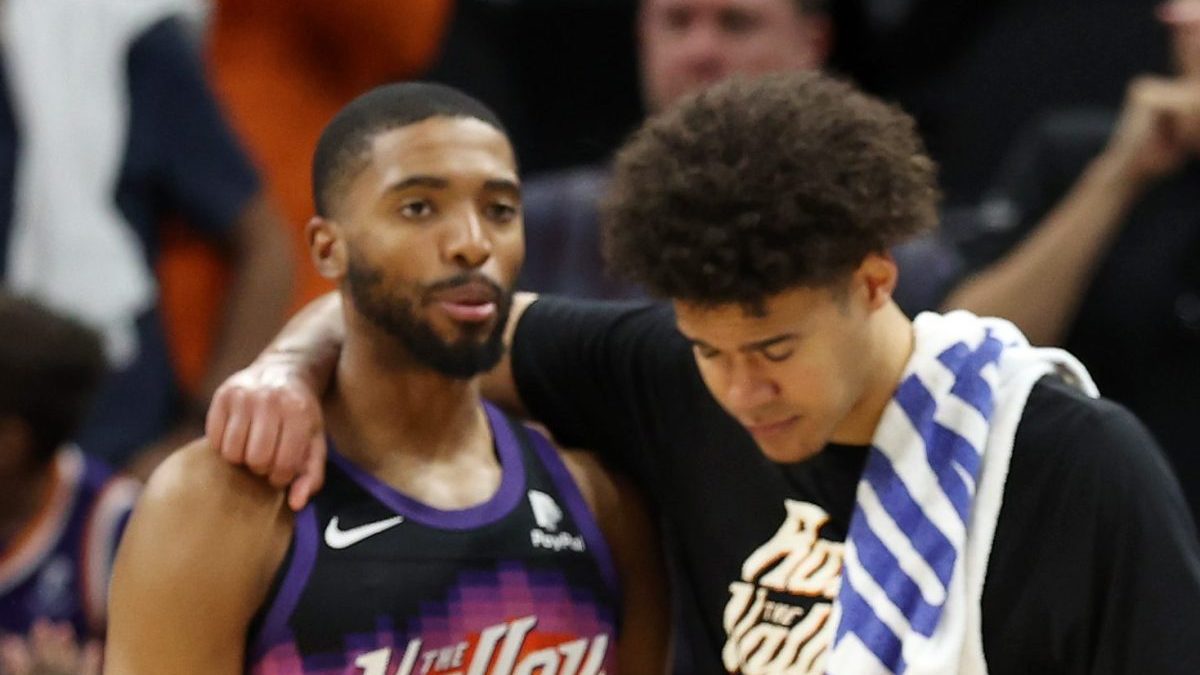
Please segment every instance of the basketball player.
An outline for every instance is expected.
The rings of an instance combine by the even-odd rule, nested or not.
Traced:
[[[108,582],[117,541],[138,490],[131,479],[113,477],[107,467],[67,442],[80,426],[106,366],[99,338],[79,323],[54,314],[34,303],[0,292],[0,613],[0,673],[44,672],[38,668],[56,665],[65,671],[78,657],[73,641],[91,642],[82,672],[98,670],[98,641],[104,637]]]
[[[377,88],[347,105],[326,128],[315,152],[313,178],[317,214],[307,226],[312,258],[320,273],[339,284],[347,328],[333,390],[320,406],[329,424],[329,480],[319,499],[293,517],[279,489],[225,462],[202,441],[181,449],[155,474],[137,508],[118,556],[106,672],[115,674],[350,673],[362,675],[662,672],[666,649],[663,591],[649,526],[633,495],[586,456],[560,455],[541,437],[480,400],[478,375],[496,365],[523,247],[518,178],[512,148],[495,114],[458,91],[437,85],[405,84]]]
[[[1066,352],[1035,349],[1007,322],[961,314],[906,317],[891,298],[898,270],[886,251],[932,226],[936,218],[935,172],[908,116],[844,84],[811,72],[727,82],[688,98],[644,124],[618,154],[605,225],[609,259],[625,275],[671,301],[671,307],[609,305],[543,297],[523,307],[512,337],[511,361],[495,372],[498,398],[523,407],[564,442],[594,448],[625,466],[647,486],[664,516],[681,572],[686,633],[698,672],[871,674],[907,672],[1012,675],[1021,673],[1190,674],[1200,672],[1200,546],[1178,485],[1153,440],[1132,413],[1096,396],[1086,371]],[[313,358],[336,342],[338,330],[318,306],[289,329],[287,361],[269,355],[227,388],[210,415],[211,431],[245,429],[246,406],[230,406],[241,395],[264,407],[316,375]],[[279,460],[304,443],[249,450]],[[315,420],[300,414],[287,424],[306,431]],[[226,435],[223,451],[235,459],[243,451]]]

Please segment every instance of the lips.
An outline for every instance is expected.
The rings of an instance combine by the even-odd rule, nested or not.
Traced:
[[[749,424],[744,424],[745,428],[754,436],[759,438],[770,437],[789,430],[800,418],[796,415],[779,421]]]
[[[465,322],[481,322],[489,320],[495,316],[500,298],[500,293],[494,286],[482,281],[469,281],[431,294],[431,300],[438,305],[453,319]]]

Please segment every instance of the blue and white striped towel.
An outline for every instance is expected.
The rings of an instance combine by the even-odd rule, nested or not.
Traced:
[[[837,630],[827,664],[829,675],[915,674],[980,675],[987,673],[982,647],[980,599],[1016,429],[1034,382],[1055,371],[1092,397],[1098,393],[1082,364],[1062,350],[1031,347],[1017,328],[1005,320],[980,318],[961,311],[943,315],[924,313],[914,321],[915,348],[896,393],[882,416],[857,493],[857,501],[846,543],[843,576],[832,619]]]

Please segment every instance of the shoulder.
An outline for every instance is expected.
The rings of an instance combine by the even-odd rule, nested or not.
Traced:
[[[607,469],[599,459],[590,452],[579,450],[564,450],[558,449],[559,456],[578,489],[585,503],[602,525],[618,516],[618,511],[621,505],[621,495],[622,491],[631,489],[625,481]]]
[[[249,556],[255,551],[275,548],[290,535],[291,518],[285,503],[283,491],[272,487],[264,480],[226,462],[201,439],[182,448],[170,456],[155,472],[144,489],[135,509],[128,537],[169,536],[173,541],[198,546],[215,545],[215,548]],[[243,546],[232,546],[239,541]],[[280,536],[263,536],[270,533]]]
[[[223,462],[202,440],[178,450],[156,470],[139,500],[117,555],[108,602],[110,618],[105,660],[117,672],[236,672],[242,662],[246,630],[265,599],[290,542],[293,521],[284,504],[283,494],[256,478]]]
[[[620,550],[632,546],[641,546],[651,538],[654,528],[649,515],[649,507],[641,492],[628,477],[621,473],[610,469],[593,453],[580,450],[559,450],[559,455],[579,490],[584,502],[592,513],[608,541],[612,544],[618,560],[625,558],[629,553]]]
[[[197,441],[175,452],[155,471],[138,501],[119,549],[114,574],[114,594],[126,600],[169,593],[173,602],[185,604],[216,589],[223,589],[222,606],[244,614],[258,605],[286,552],[295,522],[285,503],[283,491],[271,487],[267,482],[223,461],[204,441]]]
[[[205,504],[234,503],[251,507],[259,506],[271,508],[282,492],[243,468],[226,462],[202,439],[174,451],[153,474],[144,491],[143,502],[197,506]]]
[[[1055,377],[1047,376],[1036,383],[1031,391],[1017,430],[1017,444],[1060,447],[1067,454],[1075,454],[1081,441],[1108,440],[1103,445],[1107,450],[1121,446],[1113,441],[1132,441],[1153,445],[1153,441],[1134,414],[1118,403],[1104,398],[1093,398]]]
[[[1093,399],[1055,378],[1048,377],[1035,384],[1015,436],[1010,477],[1046,487],[1057,485],[1059,490],[1068,491],[1083,499],[1094,501],[1106,511],[1121,512],[1131,502],[1172,510],[1185,509],[1181,489],[1163,453],[1147,429],[1135,415],[1120,404],[1103,398]]]

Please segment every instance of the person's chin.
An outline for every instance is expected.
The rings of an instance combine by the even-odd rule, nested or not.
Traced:
[[[822,446],[808,443],[802,428],[802,421],[798,416],[770,424],[746,427],[762,453],[772,462],[786,464],[802,462],[810,459],[821,451]]]

